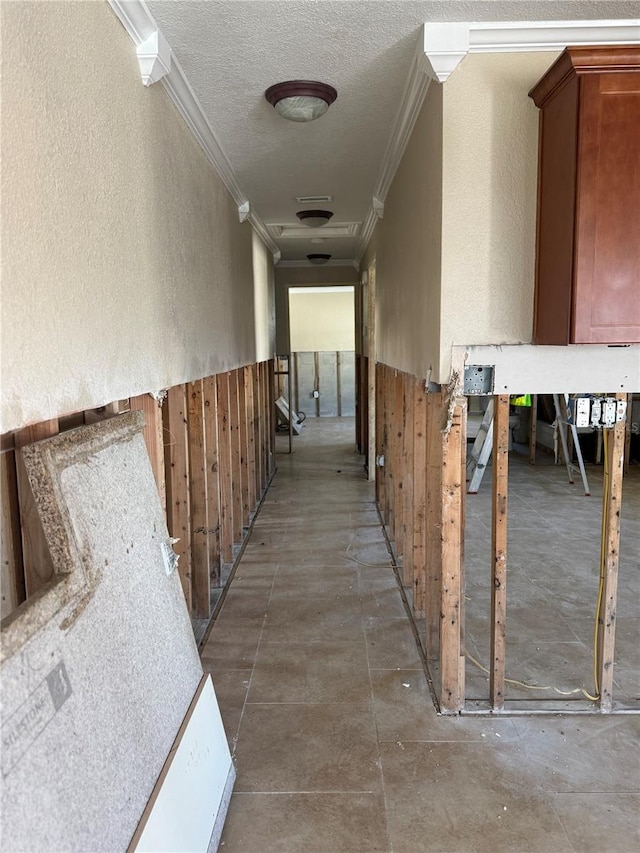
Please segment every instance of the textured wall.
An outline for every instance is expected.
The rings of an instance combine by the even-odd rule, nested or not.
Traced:
[[[98,406],[111,400],[167,386],[254,361],[256,344],[252,259],[252,231],[249,224],[240,225],[234,203],[160,85],[146,89],[141,82],[133,45],[106,3],[2,3],[2,389],[2,431],[69,411]]]
[[[556,53],[519,53],[511,54],[469,54],[444,84],[444,156],[443,165],[441,382],[449,378],[451,344],[510,344],[531,342],[533,313],[537,169],[538,111],[526,94],[557,57]]]
[[[376,269],[376,348],[378,361],[425,378],[431,370],[437,373],[439,352],[442,148],[442,87],[434,83],[429,88],[420,114],[385,203],[384,217],[377,225],[375,235]]]
[[[255,361],[263,361],[273,357],[275,350],[275,293],[274,270],[271,254],[258,235],[254,231],[253,238],[254,306],[256,351]]]
[[[291,351],[353,351],[355,333],[354,296],[353,292],[334,292],[330,290],[323,293],[313,292],[289,294],[290,305]]]

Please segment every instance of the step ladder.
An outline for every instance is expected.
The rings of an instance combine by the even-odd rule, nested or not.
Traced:
[[[480,485],[487,465],[491,455],[493,442],[493,397],[489,402],[478,431],[466,465],[466,478],[469,483],[468,494],[477,494]]]
[[[580,446],[577,428],[574,423],[568,420],[568,405],[569,395],[553,394],[556,419],[556,428],[560,436],[562,451],[570,484],[574,484],[574,473],[579,471],[582,479],[585,495],[590,497],[590,490]],[[576,466],[571,460],[568,449],[567,430],[570,428],[578,464]]]

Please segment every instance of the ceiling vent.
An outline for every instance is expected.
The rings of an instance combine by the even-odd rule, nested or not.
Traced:
[[[334,198],[330,195],[310,195],[308,196],[304,196],[296,197],[296,201],[301,204],[311,204],[332,202]]]

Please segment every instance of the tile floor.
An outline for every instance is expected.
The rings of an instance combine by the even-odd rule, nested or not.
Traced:
[[[295,454],[277,456],[278,472],[267,495],[221,611],[202,653],[203,666],[212,674],[238,773],[220,849],[226,853],[325,853],[449,851],[453,853],[492,851],[591,851],[621,853],[640,851],[640,719],[636,717],[439,717],[434,710],[416,641],[399,592],[374,504],[373,487],[363,479],[361,459],[353,451],[353,420],[312,422],[295,441]]]

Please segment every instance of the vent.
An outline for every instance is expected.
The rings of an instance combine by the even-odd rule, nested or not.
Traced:
[[[313,204],[323,202],[333,202],[333,197],[329,195],[316,195],[314,196],[304,196],[296,197],[296,201],[301,204]]]

